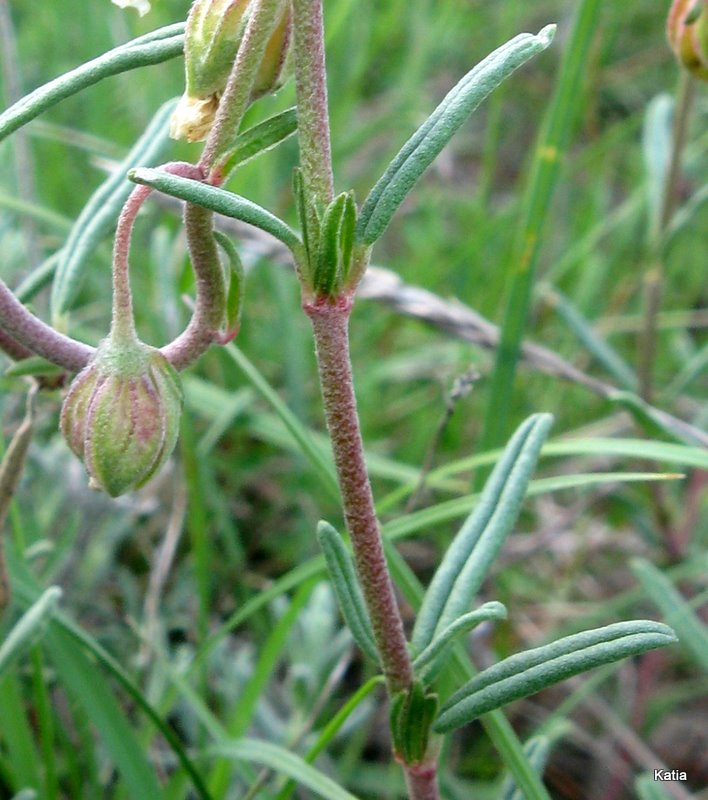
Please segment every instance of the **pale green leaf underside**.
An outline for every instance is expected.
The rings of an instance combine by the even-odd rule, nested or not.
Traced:
[[[358,800],[355,796],[348,792],[320,771],[293,753],[283,748],[265,741],[250,739],[241,739],[229,744],[209,749],[210,754],[231,759],[256,763],[288,776],[326,800]]]

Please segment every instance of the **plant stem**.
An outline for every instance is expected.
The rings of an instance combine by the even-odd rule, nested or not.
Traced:
[[[195,309],[189,324],[183,333],[169,345],[162,349],[162,353],[176,369],[181,370],[190,365],[220,337],[220,328],[223,322],[225,306],[225,290],[224,279],[213,234],[213,212],[195,205],[187,204],[184,211],[184,222],[190,257],[196,280],[197,292]]]
[[[402,622],[384,555],[379,524],[375,513],[372,492],[365,464],[352,378],[348,339],[348,323],[352,302],[347,296],[335,300],[319,299],[303,306],[313,326],[318,366],[327,425],[331,440],[347,526],[352,542],[355,564],[369,613],[389,692],[395,693],[409,687],[414,679]]]
[[[352,305],[351,295],[334,298],[320,298],[302,305],[313,326],[319,375],[327,425],[333,451],[347,529],[351,537],[355,566],[372,627],[389,695],[410,689],[414,676],[402,622],[384,552],[382,538],[366,466],[354,391],[349,350],[348,326]],[[397,756],[405,775],[410,800],[438,800],[436,759],[429,759],[419,764],[408,764]]]
[[[141,207],[151,192],[149,187],[137,186],[131,193],[121,211],[118,222],[114,242],[112,272],[112,305],[111,338],[118,343],[127,344],[135,342],[137,338],[134,321],[132,298],[129,279],[129,251],[133,224]]]
[[[252,100],[253,89],[259,69],[262,63],[267,44],[277,24],[283,5],[283,0],[258,0],[247,24],[231,73],[219,105],[218,112],[198,165],[209,175],[209,182],[218,185],[223,181],[220,160],[232,145],[245,114]]]
[[[328,204],[334,196],[334,186],[331,157],[330,131],[329,127],[323,27],[322,0],[293,0],[294,14],[294,53],[297,100],[298,130],[301,164],[307,196],[322,204]]]
[[[73,372],[79,371],[85,367],[94,353],[94,348],[74,340],[59,333],[29,312],[16,298],[4,282],[0,280],[0,326],[13,340],[55,364]]]
[[[653,393],[654,374],[654,364],[656,355],[657,321],[661,306],[664,277],[664,267],[662,253],[663,235],[673,216],[677,203],[682,159],[688,131],[688,123],[695,93],[695,79],[685,70],[680,70],[680,77],[677,92],[673,123],[670,160],[665,179],[658,229],[650,232],[650,265],[644,274],[643,289],[645,307],[643,329],[639,339],[638,368],[640,396],[647,402],[651,402]]]
[[[437,782],[437,762],[426,762],[420,764],[412,765],[402,763],[409,797],[413,800],[439,800],[439,796]]]

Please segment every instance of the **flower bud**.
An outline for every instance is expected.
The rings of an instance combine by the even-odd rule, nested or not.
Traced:
[[[708,81],[708,0],[674,0],[669,13],[667,24],[667,33],[670,44],[680,63],[693,74],[698,77]]]
[[[221,96],[225,88],[253,8],[253,0],[196,0],[189,13],[185,34],[185,56],[186,90],[172,116],[170,134],[173,138],[196,142],[206,138],[213,123]],[[286,2],[278,22],[268,42],[253,88],[252,100],[277,90],[281,86],[291,35],[292,22],[290,2]]]
[[[60,428],[73,452],[84,461],[93,488],[101,488],[114,497],[144,485],[168,459],[176,443],[182,403],[182,393],[177,372],[158,350],[138,342],[121,347],[109,339],[100,344],[94,359],[74,380],[62,407]]]

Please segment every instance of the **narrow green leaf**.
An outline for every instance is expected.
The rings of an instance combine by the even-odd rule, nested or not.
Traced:
[[[481,722],[492,743],[515,778],[524,795],[524,800],[551,800],[548,792],[525,755],[521,744],[511,725],[502,711],[496,710],[484,716]],[[397,549],[385,537],[384,544],[387,559],[396,585],[414,609],[419,608],[424,594],[422,586]],[[449,661],[451,674],[460,682],[473,677],[476,671],[463,647],[458,642],[453,645]]]
[[[140,168],[129,172],[129,178],[137,183],[149,186],[157,190],[185,201],[212,210],[225,216],[235,218],[269,233],[293,251],[298,251],[302,246],[297,234],[282,220],[256,204],[240,196],[219,188],[193,180],[169,174],[156,169]]]
[[[293,195],[295,200],[297,215],[300,222],[304,247],[307,258],[308,266],[312,258],[312,247],[314,243],[311,239],[308,224],[308,210],[304,187],[304,182],[301,169],[297,167],[293,170],[292,183]]]
[[[287,139],[297,131],[297,120],[296,109],[293,107],[273,116],[245,131],[239,135],[227,160],[224,172],[228,175],[235,168],[268,151]]]
[[[208,749],[208,754],[231,759],[252,762],[265,766],[279,773],[290,777],[300,784],[327,800],[358,800],[355,796],[348,792],[328,777],[298,756],[283,748],[265,741],[252,739],[241,739],[227,745],[222,745]]]
[[[446,733],[467,723],[483,714],[523,697],[530,695],[558,682],[593,668],[677,642],[675,634],[667,625],[647,620],[639,620],[619,623],[569,636],[547,645],[514,655],[479,673],[444,703],[433,729],[440,733]]]
[[[390,727],[394,753],[407,764],[421,763],[424,759],[428,748],[430,736],[430,728],[435,718],[438,706],[438,695],[428,692],[420,680],[415,680],[408,689],[400,691],[392,698],[390,706]]]
[[[62,590],[57,586],[51,586],[37,599],[12,628],[0,647],[0,676],[6,670],[13,660],[19,657],[29,649],[42,635],[57,606],[58,601],[62,595]]]
[[[503,604],[496,601],[492,601],[482,605],[479,609],[464,614],[435,636],[431,643],[413,660],[413,666],[416,674],[424,674],[427,682],[432,681],[442,664],[440,657],[447,653],[448,648],[456,639],[472,630],[484,621],[507,619],[507,609]]]
[[[340,275],[339,245],[340,229],[345,208],[347,194],[339,194],[325,210],[323,217],[315,267],[313,277],[313,288],[317,294],[328,296],[335,294],[338,288]]]
[[[526,757],[533,768],[538,775],[542,777],[551,747],[551,739],[547,736],[534,736],[525,743],[523,749]],[[500,791],[499,800],[525,800],[524,796],[513,777],[510,774],[505,780]]]
[[[366,608],[350,554],[338,532],[324,520],[318,524],[317,533],[318,540],[323,551],[334,590],[344,618],[355,640],[366,655],[378,664],[379,660],[372,627]]]
[[[356,204],[353,193],[353,191],[346,194],[346,201],[340,231],[339,245],[341,270],[341,280],[345,286],[348,280],[352,262],[357,215]]]
[[[12,670],[0,678],[0,717],[2,724],[3,755],[7,758],[9,768],[8,772],[15,787],[28,786],[42,786],[42,780],[40,771],[41,761],[36,743],[36,730],[28,718],[31,709],[24,694],[22,676],[17,670]]]
[[[215,231],[214,236],[228,258],[227,293],[225,327],[227,336],[233,338],[239,330],[244,301],[245,279],[245,272],[238,252],[230,238],[221,232]]]
[[[46,635],[45,642],[48,654],[57,671],[58,677],[75,703],[83,709],[96,728],[108,754],[125,783],[129,796],[139,798],[161,798],[161,789],[154,768],[149,761],[144,748],[122,709],[110,690],[103,677],[70,635],[54,626]]]
[[[638,383],[636,375],[631,368],[608,343],[605,339],[601,337],[568,298],[558,291],[548,286],[542,288],[544,300],[548,301],[571,332],[601,366],[623,387],[630,390],[636,390]]]
[[[647,403],[637,395],[631,392],[617,390],[608,397],[610,402],[628,411],[640,427],[649,434],[653,436],[667,436],[676,442],[691,445],[704,445],[707,443],[701,440],[693,431],[691,426],[681,424],[681,420],[666,415],[660,410]],[[702,437],[703,431],[697,431]]]
[[[184,22],[158,30],[113,49],[40,87],[24,97],[0,115],[0,141],[4,138],[58,102],[110,76],[141,67],[163,62],[181,54],[183,50],[183,40]]]
[[[370,193],[363,205],[357,229],[357,241],[370,245],[380,238],[397,209],[417,181],[468,117],[496,86],[533,56],[550,46],[556,27],[549,24],[538,35],[522,34],[501,46],[475,67],[452,89],[426,121],[404,145]]]
[[[676,632],[682,647],[704,671],[708,673],[708,629],[667,577],[651,563],[643,559],[636,559],[631,562],[631,569],[645,592],[662,613],[666,621]]]
[[[82,210],[73,227],[62,250],[62,257],[56,269],[51,298],[51,312],[54,320],[64,314],[75,300],[95,249],[100,242],[113,228],[121,208],[134,188],[126,177],[128,171],[135,167],[151,165],[159,161],[169,141],[168,128],[169,118],[176,104],[176,100],[171,100],[162,105],[126,157],[101,186],[95,191]]]
[[[427,647],[436,636],[467,611],[489,568],[516,520],[541,448],[552,423],[552,417],[547,414],[538,414],[527,419],[518,429],[507,446],[502,457],[487,482],[477,505],[449,547],[430,584],[416,621],[412,637],[412,644],[419,652]]]

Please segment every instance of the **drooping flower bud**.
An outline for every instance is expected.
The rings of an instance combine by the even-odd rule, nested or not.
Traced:
[[[205,140],[212,126],[221,96],[224,90],[241,43],[247,23],[253,9],[253,0],[196,0],[189,13],[185,34],[185,56],[186,90],[172,116],[170,136],[192,142]],[[281,86],[291,37],[292,17],[290,2],[285,2],[280,18],[268,42],[253,88],[252,100],[277,90]]]
[[[698,77],[708,81],[708,0],[674,0],[669,13],[667,24],[667,33],[670,44],[680,63],[693,74]]]
[[[61,415],[61,430],[73,452],[84,461],[93,488],[101,488],[114,497],[144,485],[168,459],[176,443],[182,404],[182,393],[177,372],[159,351],[137,341],[130,345],[119,345],[108,339],[99,346],[95,358],[75,379],[63,404]]]

